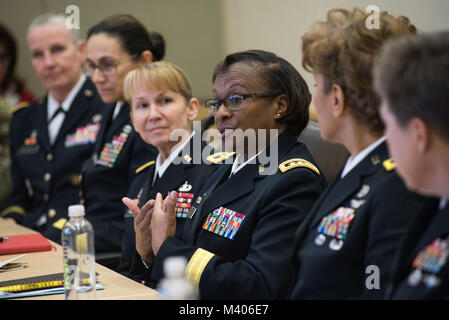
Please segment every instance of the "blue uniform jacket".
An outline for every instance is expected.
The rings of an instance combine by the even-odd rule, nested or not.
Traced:
[[[297,275],[290,298],[297,299],[382,299],[385,295],[386,289],[392,273],[392,260],[398,249],[398,245],[409,223],[415,216],[435,207],[437,200],[424,198],[407,190],[394,169],[394,164],[389,158],[386,143],[383,142],[369,154],[342,179],[338,177],[325,191],[311,211],[307,220],[298,231],[295,241],[295,248],[293,260],[294,271]]]
[[[142,140],[140,136],[134,129],[131,122],[128,105],[124,104],[116,118],[112,119],[115,105],[109,105],[91,157],[84,164],[82,170],[83,175],[82,184],[82,192],[83,200],[86,210],[86,217],[93,225],[95,237],[95,249],[97,253],[106,252],[120,252],[123,229],[123,213],[126,208],[121,201],[122,197],[126,195],[131,183],[135,176],[135,171],[141,164],[156,159],[156,149]]]
[[[155,163],[148,163],[144,170],[139,172],[130,189],[129,197],[136,199],[141,207],[150,199],[155,199],[157,192],[161,193],[165,197],[170,191],[174,190],[178,192],[176,234],[176,238],[181,238],[184,230],[184,224],[187,218],[187,212],[198,193],[205,183],[219,166],[209,162],[202,162],[196,165],[193,161],[193,148],[194,138],[192,138],[188,144],[180,152],[180,157],[183,158],[183,162],[179,164],[170,164],[162,176],[155,181],[154,186],[151,186],[153,180],[155,169]],[[118,271],[134,279],[141,281],[145,278],[146,268],[143,264],[136,250],[135,242],[134,221],[132,213],[127,210],[125,216],[125,231],[123,235],[121,261]],[[201,153],[206,146],[205,142],[201,141]],[[198,132],[195,136],[199,137]]]
[[[405,299],[409,300],[424,299],[449,299],[449,206],[447,205],[439,210],[435,209],[434,211],[429,210],[417,216],[407,230],[405,236],[400,245],[394,264],[393,278],[388,289],[387,299]]]
[[[13,193],[7,206],[3,211],[4,216],[13,218],[24,226],[38,230],[46,237],[56,242],[60,242],[62,228],[68,216],[68,206],[80,203],[79,189],[81,181],[81,170],[83,162],[89,158],[93,150],[100,126],[101,120],[106,107],[102,102],[93,83],[87,78],[71,105],[54,144],[50,145],[48,134],[47,117],[47,97],[38,100],[29,106],[15,112],[11,122],[11,170],[13,185]],[[48,221],[38,227],[37,223],[44,213]]]
[[[163,262],[167,256],[184,256],[188,260],[187,275],[198,287],[201,299],[276,299],[285,298],[293,275],[289,267],[295,233],[318,198],[326,184],[306,146],[298,142],[296,137],[286,132],[278,137],[277,163],[264,165],[260,154],[256,163],[248,164],[229,178],[232,165],[222,165],[209,180],[194,201],[194,209],[190,209],[190,218],[186,220],[182,239],[168,238],[162,245],[152,265],[152,280],[158,282],[163,276]],[[271,144],[266,154],[275,152]],[[274,172],[267,168],[274,168]]]

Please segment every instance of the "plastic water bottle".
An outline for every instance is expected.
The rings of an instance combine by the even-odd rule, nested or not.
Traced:
[[[186,258],[179,256],[181,257],[171,257],[167,258],[164,262],[164,270],[165,278],[161,280],[159,289],[158,290],[161,298],[169,300],[195,300],[198,298],[198,294],[196,288],[190,280],[186,278],[185,274],[185,270],[187,265]]]
[[[95,268],[94,232],[91,223],[84,218],[85,210],[83,205],[73,205],[68,208],[69,221],[67,221],[62,230],[63,263],[64,265],[64,278],[65,300],[74,300],[95,299],[96,277]]]

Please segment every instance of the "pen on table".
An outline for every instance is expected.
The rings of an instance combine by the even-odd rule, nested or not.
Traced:
[[[0,237],[0,242],[2,242],[8,240],[8,237]]]

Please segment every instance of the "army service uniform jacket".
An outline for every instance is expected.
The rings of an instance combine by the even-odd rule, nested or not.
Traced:
[[[155,159],[157,150],[152,146],[145,143],[134,129],[131,122],[128,104],[122,105],[117,116],[113,119],[114,105],[109,105],[91,157],[85,162],[83,167],[82,192],[83,200],[86,210],[86,217],[93,225],[95,237],[94,241],[96,253],[113,252],[120,252],[121,240],[123,229],[123,213],[126,208],[121,201],[122,197],[126,195],[131,183],[135,176],[136,169],[142,164]]]
[[[140,168],[130,190],[129,197],[134,198],[138,203],[141,208],[149,199],[155,199],[158,192],[164,197],[171,191],[176,191],[178,195],[176,210],[176,238],[181,239],[184,228],[184,224],[187,218],[187,213],[195,197],[206,182],[219,166],[208,161],[199,163],[194,159],[193,150],[194,139],[201,137],[197,132],[180,152],[178,157],[183,161],[178,164],[171,163],[161,177],[157,177],[152,187],[152,184],[156,166],[153,160]],[[144,265],[136,249],[135,241],[134,220],[132,213],[127,209],[125,216],[125,230],[123,235],[121,261],[118,271],[140,282],[146,278],[147,269]],[[201,143],[200,153],[206,147],[206,143],[200,140],[196,142]]]
[[[13,192],[7,207],[3,211],[4,216],[11,217],[25,226],[39,231],[48,238],[56,242],[60,242],[61,229],[65,222],[68,214],[68,206],[80,203],[79,189],[81,181],[81,173],[82,163],[90,157],[100,128],[100,123],[105,106],[98,95],[93,83],[87,78],[74,99],[67,113],[53,145],[50,144],[47,121],[47,97],[40,99],[29,106],[15,112],[11,124],[11,171],[13,183]],[[46,215],[46,222],[37,222],[42,219],[42,215]]]
[[[422,212],[413,222],[407,230],[395,260],[393,276],[387,295],[387,299],[405,299],[409,300],[426,299],[449,299],[449,207],[447,204],[440,210]]]
[[[291,134],[284,132],[277,138],[278,148],[276,161],[264,165],[260,154],[256,163],[249,163],[230,177],[232,164],[221,165],[196,197],[189,211],[181,240],[171,237],[165,240],[152,264],[152,280],[157,282],[163,277],[163,261],[169,256],[184,256],[188,260],[187,275],[198,287],[201,299],[285,299],[292,277],[289,267],[293,246],[294,234],[321,193],[326,183],[307,148]],[[273,144],[267,147],[265,154],[272,152]]]
[[[386,143],[382,142],[372,151],[343,178],[337,178],[324,192],[312,210],[307,220],[298,231],[296,238],[293,265],[297,276],[290,299],[383,299],[392,271],[392,260],[398,248],[399,242],[409,222],[415,215],[423,212],[436,205],[435,199],[425,199],[407,190],[394,169],[394,164],[389,158]]]

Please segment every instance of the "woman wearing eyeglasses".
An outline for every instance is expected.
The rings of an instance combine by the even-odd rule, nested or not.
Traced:
[[[164,43],[159,34],[159,42],[155,44],[154,40],[155,32],[152,37],[142,24],[131,15],[116,15],[107,18],[89,29],[87,43],[87,56],[84,69],[95,84],[102,99],[106,103],[111,104],[108,112],[103,116],[101,129],[98,135],[92,158],[85,162],[83,169],[82,194],[88,218],[93,225],[95,232],[95,244],[96,252],[119,252],[123,227],[123,206],[120,199],[126,193],[135,174],[136,169],[157,157],[155,148],[145,143],[133,128],[130,117],[130,109],[124,98],[123,91],[123,81],[128,72],[141,65],[159,60],[164,56]]]
[[[292,278],[289,262],[291,257],[295,232],[322,191],[325,181],[305,145],[297,141],[297,137],[306,126],[311,97],[306,83],[290,63],[272,53],[259,50],[252,50],[229,55],[216,67],[213,77],[213,99],[206,102],[208,109],[215,114],[215,122],[227,152],[236,152],[232,162],[220,166],[194,199],[184,226],[184,232],[181,239],[175,238],[175,217],[176,191],[164,199],[159,195],[140,210],[135,211],[136,219],[152,219],[148,226],[148,232],[151,236],[151,252],[141,258],[152,268],[150,280],[155,286],[163,275],[163,261],[170,256],[184,256],[188,262],[186,274],[198,287],[201,299],[275,299],[284,298]],[[132,211],[130,199],[124,201]]]

